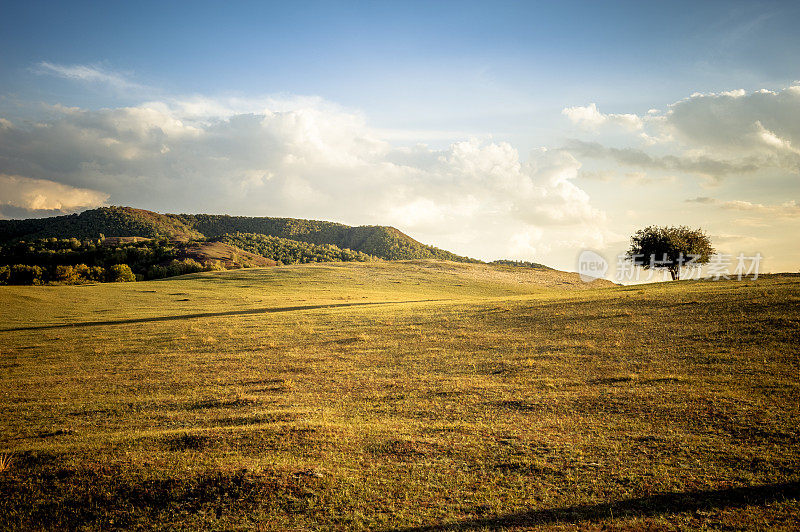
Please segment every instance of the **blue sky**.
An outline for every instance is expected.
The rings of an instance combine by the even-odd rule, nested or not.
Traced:
[[[502,117],[500,99],[541,112],[582,101],[602,100],[610,110],[645,111],[654,104],[698,92],[728,90],[732,87],[750,89],[783,85],[793,81],[798,67],[796,25],[800,18],[800,4],[793,2],[549,2],[228,2],[93,2],[6,2],[0,27],[2,43],[2,92],[85,106],[136,103],[135,97],[85,92],[66,84],[30,75],[30,67],[43,60],[58,64],[95,64],[126,73],[140,83],[171,93],[232,94],[311,94],[363,110],[376,120],[399,123],[410,113],[414,120],[458,119],[467,124],[485,124],[486,115]]]
[[[798,219],[790,202],[798,199],[795,126],[788,121],[798,110],[794,89],[800,76],[800,2],[743,2],[69,2],[4,2],[0,10],[0,116],[5,122],[5,152],[0,151],[0,211],[5,216],[41,215],[110,203],[173,211],[208,211],[335,218],[350,223],[390,223],[438,245],[485,258],[512,256],[568,267],[582,246],[616,254],[633,228],[649,223],[690,223],[708,227],[721,245],[744,251],[764,248],[775,269],[800,269],[800,255],[784,256],[774,228],[796,230]],[[708,117],[706,128],[697,125],[683,109]],[[472,227],[463,220],[478,216],[491,221]]]

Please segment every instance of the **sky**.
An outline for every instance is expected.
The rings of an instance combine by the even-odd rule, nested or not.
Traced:
[[[4,2],[0,6],[0,218],[55,216],[105,205],[127,205],[169,213],[216,213],[325,219],[356,225],[392,225],[423,242],[476,258],[529,260],[573,271],[582,250],[593,250],[609,260],[612,272],[633,231],[651,225],[686,225],[705,229],[720,253],[762,257],[761,271],[800,271],[800,37],[800,2],[447,2]]]

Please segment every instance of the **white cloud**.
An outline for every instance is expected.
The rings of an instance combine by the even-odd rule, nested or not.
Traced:
[[[605,114],[600,112],[595,103],[591,103],[587,106],[577,106],[564,108],[561,113],[566,116],[574,123],[582,127],[589,129],[595,129],[602,126],[609,125],[621,126],[621,127],[632,130],[640,130],[643,126],[643,120],[635,114]]]
[[[49,180],[31,178],[13,175],[0,174],[0,206],[9,206],[28,211],[52,211],[67,212],[100,206],[108,199],[109,195],[98,191],[73,187]]]
[[[355,224],[392,224],[443,247],[488,258],[574,245],[576,241],[598,242],[606,216],[591,204],[589,196],[573,182],[582,165],[564,150],[535,150],[526,160],[508,143],[474,139],[454,143],[442,150],[425,146],[395,147],[367,125],[363,116],[316,99],[234,101],[193,98],[183,101],[156,101],[134,107],[96,110],[62,108],[53,121],[24,128],[3,122],[0,128],[0,172],[59,183],[68,189],[103,191],[114,204],[129,204],[163,211],[212,212],[333,219]],[[527,247],[520,245],[520,235],[528,235]],[[542,257],[516,256],[530,260]]]
[[[745,156],[759,157],[761,166],[784,168],[796,173],[800,171],[800,115],[800,86],[795,85],[780,91],[761,90],[750,93],[742,90],[705,94],[697,94],[673,104],[657,124],[659,129],[666,130],[678,143],[711,156],[722,158],[735,158]]]
[[[800,85],[794,85],[780,91],[760,90],[749,93],[741,89],[712,93],[696,93],[667,107],[666,113],[652,108],[642,117],[632,114],[602,114],[594,103],[584,107],[568,107],[561,111],[575,123],[591,130],[607,124],[621,125],[636,133],[627,146],[622,148],[609,147],[593,142],[571,141],[565,146],[575,153],[587,157],[612,159],[623,165],[641,168],[657,168],[699,175],[716,180],[726,176],[740,174],[756,174],[765,169],[778,169],[800,174]],[[655,154],[650,148],[657,148]]]

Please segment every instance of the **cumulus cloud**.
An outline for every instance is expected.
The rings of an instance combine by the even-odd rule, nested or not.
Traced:
[[[14,175],[0,174],[0,212],[23,212],[34,216],[41,213],[51,214],[71,212],[103,205],[110,195],[94,190],[73,187],[60,183],[43,179],[37,179]]]
[[[586,157],[615,160],[620,165],[649,169],[662,169],[699,175],[716,180],[734,174],[752,174],[765,169],[778,169],[800,174],[800,85],[794,85],[780,91],[762,90],[751,92],[739,89],[715,93],[696,93],[668,106],[666,112],[652,109],[642,116],[631,114],[602,114],[594,103],[584,107],[568,107],[562,112],[573,122],[589,129],[608,124],[616,124],[635,131],[630,147],[620,148],[607,147],[593,142],[571,141],[565,147]],[[649,148],[659,149],[660,155],[652,154]],[[664,151],[673,152],[663,156]]]
[[[635,114],[605,114],[600,112],[595,103],[591,103],[587,106],[577,106],[564,108],[561,113],[568,117],[574,123],[582,127],[589,129],[595,129],[607,125],[611,125],[620,126],[632,130],[637,130],[643,128],[643,122],[641,118]]]
[[[670,106],[662,122],[662,127],[668,128],[678,141],[690,146],[725,155],[736,155],[742,152],[778,156],[788,154],[797,155],[797,148],[800,144],[800,86],[792,86],[782,91],[761,90],[750,93],[741,90],[719,93],[695,94]]]
[[[131,204],[163,211],[202,211],[334,219],[355,224],[390,223],[436,243],[474,253],[478,242],[492,241],[482,256],[505,256],[513,250],[543,249],[539,228],[549,227],[548,238],[566,231],[595,245],[602,240],[603,213],[591,205],[589,196],[573,182],[582,165],[565,150],[537,150],[524,159],[509,143],[473,139],[457,142],[442,150],[422,145],[395,147],[367,125],[364,117],[316,99],[233,101],[196,98],[183,101],[156,101],[134,107],[96,110],[60,108],[58,117],[47,122],[23,127],[4,122],[0,128],[0,172],[58,183],[71,189],[101,191],[117,204]]]

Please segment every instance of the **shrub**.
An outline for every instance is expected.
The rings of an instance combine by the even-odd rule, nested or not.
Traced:
[[[203,270],[203,266],[198,262],[190,258],[180,260],[172,260],[166,267],[166,276],[175,276],[199,272]]]
[[[163,278],[167,276],[167,268],[162,265],[152,265],[147,271],[146,278],[151,279],[156,279]]]
[[[87,268],[89,271],[89,277],[92,281],[96,281],[101,282],[105,279],[105,270],[99,266],[95,266],[90,268],[88,266]]]
[[[68,284],[74,284],[80,281],[80,277],[72,266],[66,265],[57,265],[55,269],[54,278],[55,281],[62,282]]]
[[[21,264],[17,264],[10,267],[10,270],[8,280],[8,284],[23,285],[36,285],[41,284],[45,281],[43,280],[44,271],[40,266],[32,266]]]
[[[126,264],[117,264],[110,267],[107,272],[107,278],[109,282],[134,282],[136,278],[130,267]]]
[[[184,273],[194,273],[202,271],[204,267],[200,263],[193,259],[188,258],[181,261],[184,269]]]
[[[209,260],[204,263],[204,271],[221,271],[225,269],[221,261],[217,260]]]

